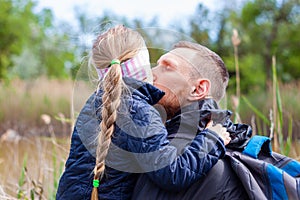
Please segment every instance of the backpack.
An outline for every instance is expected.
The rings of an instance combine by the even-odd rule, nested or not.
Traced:
[[[250,199],[256,199],[260,200],[265,199],[271,200],[288,199],[295,200],[300,199],[300,162],[288,157],[272,151],[270,138],[256,135],[251,138],[243,150],[244,151],[239,151],[227,149],[226,156],[230,161],[232,168],[240,179]]]

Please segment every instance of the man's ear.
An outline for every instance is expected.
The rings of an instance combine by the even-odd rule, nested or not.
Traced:
[[[209,95],[210,91],[210,89],[211,85],[210,80],[206,79],[200,79],[196,81],[194,86],[189,94],[188,100],[191,101],[196,101],[202,99],[203,99]]]

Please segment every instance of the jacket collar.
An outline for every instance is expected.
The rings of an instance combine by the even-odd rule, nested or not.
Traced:
[[[206,99],[198,101],[197,101],[187,106],[183,107],[180,111],[176,113],[174,117],[166,122],[167,129],[168,128],[170,128],[174,130],[179,128],[179,126],[183,125],[188,128],[194,127],[196,126],[202,129],[204,129],[209,121],[213,120],[214,124],[219,123],[223,124],[231,117],[232,113],[232,111],[219,109],[219,108],[216,102],[212,99]]]
[[[230,119],[232,112],[228,110],[219,109],[217,103],[212,99],[206,99],[194,103],[186,107],[182,108],[180,112],[178,112],[176,116],[166,122],[166,127],[169,133],[168,138],[172,139],[176,137],[189,138],[189,141],[191,141],[197,133],[198,131],[202,131],[210,120],[213,120],[214,124],[220,123],[227,128],[227,132],[229,132],[232,140],[230,142],[225,148],[238,149],[243,149],[251,137],[252,135],[252,129],[250,125],[244,124],[234,124]],[[184,135],[180,135],[181,132]]]

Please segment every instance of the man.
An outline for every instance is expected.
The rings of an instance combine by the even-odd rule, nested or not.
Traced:
[[[228,135],[223,138],[219,131],[213,131],[215,126],[205,129],[212,117],[206,116],[204,126],[183,126],[176,129],[177,125],[170,125],[174,131],[167,131],[158,112],[153,107],[162,97],[164,93],[148,83],[137,80],[131,76],[135,74],[137,65],[133,64],[131,72],[125,65],[126,74],[123,78],[124,84],[120,85],[126,89],[120,99],[120,105],[117,110],[119,115],[112,117],[107,111],[116,111],[115,106],[116,93],[111,92],[107,97],[103,97],[103,91],[115,88],[109,85],[106,89],[100,89],[94,92],[83,107],[77,119],[73,132],[69,157],[66,163],[66,169],[61,177],[56,199],[89,199],[93,190],[93,197],[97,198],[96,192],[101,199],[130,199],[139,173],[145,173],[154,182],[163,188],[178,191],[188,187],[209,171],[225,153],[225,146]],[[169,143],[167,137],[170,133],[175,134],[187,132],[195,135],[189,145],[184,147],[184,151]],[[105,123],[110,123],[110,128],[113,132],[108,141],[99,143],[98,139],[106,135],[99,136],[99,129],[104,130],[109,128],[98,124],[104,120],[102,113],[106,115]],[[99,153],[108,151],[105,160],[105,165],[96,165],[96,149],[103,144],[109,147]],[[102,177],[92,177],[92,171],[96,168],[98,175],[98,166],[106,169]],[[201,115],[192,116],[198,122]],[[112,60],[110,65],[121,64]],[[108,105],[107,109],[103,107],[104,101]],[[131,63],[138,63],[138,58]],[[111,84],[115,80],[106,81]],[[174,110],[172,104],[169,110]],[[188,119],[189,124],[195,125]],[[179,143],[183,148],[184,142]],[[98,48],[95,52],[99,52]]]
[[[191,131],[193,126],[203,127],[208,119],[216,123],[222,123],[230,134],[232,140],[227,147],[232,148],[242,148],[251,135],[251,128],[243,124],[233,124],[229,119],[231,112],[219,110],[217,104],[224,96],[228,82],[228,73],[223,61],[219,56],[207,48],[195,43],[187,42],[182,41],[176,44],[172,50],[164,55],[158,60],[157,65],[153,70],[154,81],[154,85],[166,93],[164,97],[159,101],[160,107],[160,111],[164,110],[163,115],[166,119],[166,125],[167,129],[177,133],[169,135],[172,144],[178,147],[179,152],[183,152],[186,145],[188,145],[195,135],[192,130],[188,135],[186,131],[179,131],[190,125]],[[241,183],[232,170],[228,161],[223,158],[202,178],[191,186],[191,187],[176,193],[162,189],[149,180],[146,174],[142,175],[136,185],[133,199],[249,199]],[[200,115],[200,121],[193,121]]]

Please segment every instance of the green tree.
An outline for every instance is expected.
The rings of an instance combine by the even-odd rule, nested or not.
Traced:
[[[34,78],[41,75],[46,75],[50,77],[56,77],[61,78],[69,76],[68,68],[74,60],[74,54],[69,35],[59,29],[53,25],[53,20],[54,22],[52,11],[48,9],[44,9],[38,13],[34,12],[36,2],[32,0],[5,0],[1,2],[0,13],[0,38],[0,80],[7,79],[11,76],[18,76],[25,79],[30,78]]]
[[[296,55],[299,55],[300,51],[299,45],[300,41],[300,31],[299,27],[300,19],[299,20],[300,2],[297,0],[286,0],[282,1],[276,0],[254,0],[246,3],[243,8],[239,20],[242,34],[247,35],[247,38],[242,46],[248,53],[252,53],[262,56],[264,70],[267,76],[267,81],[268,83],[271,79],[272,55],[276,55],[278,64],[281,77],[280,78],[289,81],[291,77],[300,78],[300,70],[294,70],[300,68],[295,64]]]
[[[12,67],[13,63],[11,59],[11,55],[18,55],[22,52],[24,44],[26,43],[27,38],[29,38],[31,34],[32,27],[37,21],[37,17],[33,14],[32,9],[34,7],[34,3],[30,0],[15,0],[13,1],[9,0],[2,0],[0,8],[0,39],[1,37],[0,44],[0,80],[8,78],[7,75],[8,69]]]
[[[52,26],[52,14],[47,17],[48,13],[48,10],[44,10],[47,14],[44,16],[39,14],[39,19],[41,19],[41,24],[35,26],[32,30],[32,35],[28,38],[28,42],[24,45],[21,54],[19,55],[12,56],[12,61],[14,62],[14,66],[11,71],[11,74],[19,77],[23,79],[31,79],[43,75],[50,77],[60,78],[64,78],[69,77],[69,72],[73,62],[74,62],[74,51],[69,37],[66,33],[62,33]]]
[[[216,52],[222,56],[230,72],[231,78],[229,89],[234,88],[235,80],[234,78],[235,74],[233,47],[231,40],[232,30],[237,29],[241,38],[241,43],[238,50],[239,56],[239,61],[241,80],[241,88],[243,92],[255,92],[259,90],[267,88],[268,84],[271,80],[272,55],[275,55],[277,59],[277,67],[279,79],[286,81],[290,81],[300,78],[300,68],[298,67],[300,48],[300,31],[299,27],[300,15],[300,2],[296,0],[286,0],[282,1],[276,0],[254,0],[252,1],[246,1],[238,7],[232,6],[234,1],[230,1],[229,3],[224,5],[222,9],[214,16],[214,21],[218,23],[219,30],[216,40],[212,42],[211,46]],[[209,31],[216,30],[211,27]]]
[[[210,33],[209,32],[211,27],[210,23],[213,21],[209,19],[210,15],[209,16],[210,12],[209,9],[204,6],[204,5],[200,3],[197,7],[197,8],[189,23],[189,28],[190,36],[197,42],[203,45],[209,46],[211,44],[210,37],[209,38]]]

